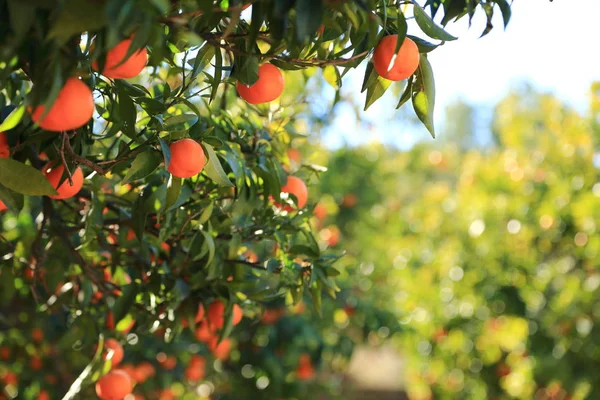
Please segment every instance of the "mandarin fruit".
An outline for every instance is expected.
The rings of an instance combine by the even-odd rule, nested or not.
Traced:
[[[122,400],[132,392],[133,388],[133,383],[130,377],[126,372],[120,370],[116,370],[110,372],[102,377],[96,384],[95,389],[96,389],[96,393],[101,400]]]
[[[170,148],[171,154],[171,159],[167,170],[174,176],[180,178],[189,178],[194,176],[201,172],[206,163],[206,158],[201,145],[193,139],[185,138],[171,144]]]
[[[258,104],[270,102],[280,97],[284,88],[284,78],[280,70],[272,64],[268,63],[260,66],[258,70],[258,79],[254,84],[250,86],[237,82],[237,90],[239,95],[246,101],[251,104]]]
[[[63,165],[59,165],[52,167],[48,163],[42,171],[51,185],[56,189],[57,193],[58,194],[47,196],[53,199],[67,199],[76,195],[81,189],[83,185],[84,177],[81,168],[77,167],[72,174],[72,178],[73,184],[71,184],[67,178],[59,187],[59,185],[65,169]]]
[[[108,359],[109,351],[112,351],[112,355],[111,362],[113,367],[119,364],[123,360],[124,356],[124,351],[122,345],[116,340],[111,338],[107,339],[104,346],[106,350],[106,354],[104,354],[104,360]]]
[[[92,92],[88,86],[82,81],[77,78],[73,77],[68,79],[63,87],[60,91],[54,103],[45,117],[41,120],[45,110],[43,105],[38,106],[34,111],[32,115],[32,120],[45,130],[58,132],[72,130],[79,128],[87,123],[92,117],[95,106]]]
[[[207,314],[210,328],[214,330],[223,328],[224,322],[225,304],[219,300],[215,300],[209,305]],[[236,304],[233,304],[232,313],[233,311],[233,326],[237,325],[242,320],[243,316],[243,312],[240,306]]]
[[[10,147],[8,141],[8,139],[5,132],[0,132],[0,158],[9,158],[10,156]]]
[[[125,60],[125,58],[132,43],[132,39],[125,39],[107,52],[105,62],[104,68],[101,72],[105,77],[116,79],[126,79],[135,77],[142,71],[147,64],[148,59],[146,47],[135,52]],[[96,60],[92,64],[92,68],[97,71],[100,68]]]
[[[397,81],[405,79],[411,76],[418,68],[420,57],[418,48],[414,41],[409,38],[406,38],[397,53],[393,65],[391,65],[399,35],[389,35],[383,37],[375,49],[373,56],[373,64],[376,71],[380,76],[388,80]]]

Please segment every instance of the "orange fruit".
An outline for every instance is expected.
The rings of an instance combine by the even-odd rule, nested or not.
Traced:
[[[32,338],[34,342],[39,343],[44,339],[44,332],[39,328],[34,328],[32,331]]]
[[[8,142],[8,138],[6,136],[5,132],[0,132],[0,158],[9,158],[10,156],[10,147]]]
[[[11,351],[9,347],[3,346],[1,347],[0,348],[0,359],[1,359],[5,361],[9,359],[11,355]]]
[[[127,241],[131,241],[135,239],[136,237],[136,235],[133,229],[129,228],[128,232],[127,233],[126,239]]]
[[[96,384],[95,389],[96,389],[96,393],[101,400],[121,400],[132,392],[133,388],[133,383],[129,375],[123,371],[119,370],[115,370],[110,372],[102,377]]]
[[[287,153],[289,160],[296,163],[297,164],[301,163],[302,153],[297,149],[293,148],[289,148],[287,151]]]
[[[257,254],[252,250],[248,250],[243,253],[243,256],[248,262],[255,263],[259,262],[259,258]]]
[[[207,314],[209,323],[211,329],[216,330],[222,328],[224,324],[224,320],[225,306],[223,302],[219,300],[215,300],[209,305]],[[243,316],[243,312],[240,306],[234,303],[232,311],[233,313],[233,326],[237,325],[242,320]]]
[[[398,39],[398,35],[389,35],[383,37],[375,49],[373,56],[373,64],[376,71],[380,76],[388,80],[397,81],[405,79],[411,76],[418,68],[420,57],[418,48],[414,41],[407,37],[398,51],[394,64],[390,67]]]
[[[0,200],[0,212],[7,210],[8,208],[3,201]]]
[[[63,164],[52,167],[48,163],[42,170],[47,179],[59,194],[55,195],[47,196],[53,199],[67,199],[76,195],[81,189],[83,185],[84,177],[81,168],[77,167],[72,174],[73,185],[71,185],[68,179],[64,180],[60,187],[58,186],[64,172],[64,168]]]
[[[315,374],[314,368],[313,368],[310,356],[307,354],[301,354],[296,371],[297,376],[298,380],[304,381],[309,380],[313,378]]]
[[[229,356],[231,348],[231,343],[230,339],[223,339],[219,344],[217,336],[208,343],[208,348],[213,354],[216,359],[222,360],[226,360]]]
[[[167,370],[171,370],[175,368],[177,364],[177,359],[173,356],[168,356],[163,359],[159,359],[159,363],[163,368]]]
[[[153,365],[146,361],[142,361],[136,368],[134,372],[134,378],[138,383],[142,383],[155,375],[155,369]]]
[[[251,104],[258,104],[270,102],[280,97],[284,88],[284,78],[280,70],[272,64],[268,63],[260,66],[258,70],[258,79],[254,84],[250,86],[237,82],[237,91],[241,98]]]
[[[39,370],[43,367],[43,363],[41,359],[40,358],[36,356],[32,356],[32,357],[30,360],[30,365],[31,369],[35,371]]]
[[[205,375],[205,359],[198,355],[193,355],[188,366],[185,371],[185,375],[187,380],[192,381],[199,381],[203,379]]]
[[[112,352],[111,364],[113,367],[119,364],[123,360],[124,356],[124,351],[122,345],[116,340],[111,338],[106,341],[104,346],[106,350],[106,354],[104,356],[105,361],[108,357],[109,350],[113,351]]]
[[[204,318],[205,312],[204,308],[202,303],[200,303],[198,307],[197,313],[195,318],[195,322],[198,323]],[[182,321],[182,325],[183,327],[187,327],[188,326],[188,322],[186,318],[185,317]]]
[[[2,378],[2,381],[7,385],[12,385],[16,386],[18,383],[18,377],[15,373],[8,371],[9,372],[5,372]]]
[[[45,130],[58,132],[72,130],[76,129],[86,124],[92,117],[95,107],[92,92],[88,86],[82,81],[77,78],[73,77],[67,80],[47,115],[40,121],[45,109],[43,105],[37,107],[34,111],[32,116],[32,120]]]
[[[209,342],[213,337],[213,333],[209,326],[208,322],[207,321],[203,321],[198,325],[197,326],[195,332],[195,336],[198,341],[205,342]]]
[[[126,79],[135,77],[140,73],[147,64],[147,51],[145,47],[139,50],[126,59],[125,58],[132,42],[132,39],[125,39],[107,52],[104,68],[101,72],[105,77],[116,79]],[[99,67],[97,61],[92,61],[92,68],[97,71]]]
[[[202,171],[206,162],[206,158],[201,145],[193,139],[185,138],[171,144],[170,148],[171,154],[171,159],[169,164],[168,171],[174,176],[180,178],[188,178],[196,175]]]
[[[281,188],[281,192],[290,194],[295,196],[297,200],[297,207],[302,208],[306,205],[308,197],[308,190],[306,185],[303,180],[297,177],[293,176],[288,176],[286,184]]]
[[[47,391],[43,390],[41,390],[38,395],[37,400],[50,400],[50,397]]]
[[[328,213],[326,207],[323,205],[319,203],[315,206],[315,207],[313,211],[314,214],[317,219],[322,220],[326,218]]]

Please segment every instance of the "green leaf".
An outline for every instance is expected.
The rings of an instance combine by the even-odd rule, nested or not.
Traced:
[[[252,85],[257,82],[258,78],[259,61],[257,57],[251,56],[243,56],[237,55],[235,58],[234,68],[233,68],[231,76],[237,79],[241,83],[248,86]]]
[[[407,81],[406,87],[405,87],[403,92],[396,107],[396,109],[398,109],[403,105],[411,98],[413,82],[413,78],[409,77]]]
[[[419,66],[415,75],[415,80],[412,89],[412,100],[414,109],[418,117],[429,131],[434,139],[435,137],[435,133],[433,117],[435,102],[435,84],[432,69],[426,55],[421,55]]]
[[[296,11],[296,40],[300,43],[304,43],[314,36],[322,23],[324,12],[323,0],[297,0],[295,5]]]
[[[413,6],[415,19],[417,23],[424,33],[433,38],[441,40],[448,41],[456,40],[457,38],[451,35],[442,28],[436,24],[422,8],[416,4]]]
[[[366,100],[364,109],[365,111],[377,100],[386,92],[390,85],[391,85],[392,81],[383,78],[378,75],[373,84],[370,85],[367,89]]]
[[[56,39],[61,42],[65,41],[74,35],[89,31],[95,31],[105,26],[108,22],[105,15],[103,2],[68,0],[62,9],[54,19],[48,37],[52,39]]]
[[[165,168],[168,168],[170,163],[171,157],[171,152],[169,147],[166,143],[162,138],[158,138],[159,143],[163,154],[164,164],[165,162]]]
[[[333,65],[327,65],[323,70],[323,75],[325,80],[336,90],[340,89],[340,88],[342,84],[341,77],[338,69]]]
[[[408,26],[407,22],[403,13],[399,11],[398,14],[398,18],[396,26],[397,28],[397,32],[398,38],[396,46],[396,48],[393,54],[397,54],[400,48],[405,40],[407,36]]]
[[[0,160],[0,184],[13,191],[22,194],[30,196],[36,196],[53,195],[58,194],[42,173],[38,170],[30,166],[9,158],[4,158]]]
[[[112,308],[114,321],[116,325],[129,311],[131,307],[135,302],[135,298],[139,290],[137,283],[131,283],[131,284],[124,286],[122,295],[118,298]]]
[[[24,199],[23,195],[14,192],[6,188],[2,185],[0,185],[0,201],[4,202],[5,205],[11,210],[16,212],[20,211],[23,207],[24,203]]]
[[[10,22],[12,30],[16,33],[16,41],[20,42],[26,35],[34,22],[36,9],[35,5],[29,4],[21,0],[8,0],[8,8],[10,16]]]
[[[146,177],[156,170],[161,163],[162,159],[161,155],[157,152],[149,149],[137,155],[130,168],[122,183],[130,182],[136,180],[142,179]]]
[[[311,291],[313,303],[314,308],[318,315],[322,317],[322,304],[321,285],[320,281],[316,281],[311,287]]]
[[[17,126],[22,119],[25,114],[25,106],[21,105],[13,110],[0,125],[0,132],[4,132],[12,129]]]
[[[150,2],[154,5],[157,10],[164,14],[168,12],[170,9],[170,2],[167,0],[150,0]]]
[[[173,206],[177,201],[179,197],[181,190],[183,179],[175,177],[171,175],[171,179],[170,184],[167,189],[166,200],[165,204],[164,209],[167,210]]]
[[[214,76],[212,80],[211,95],[210,93],[209,103],[213,101],[216,97],[219,85],[221,83],[222,71],[223,67],[222,62],[222,54],[220,50],[215,51],[215,61]]]
[[[440,46],[441,45],[434,44],[423,39],[411,35],[407,35],[407,37],[413,40],[417,46],[419,51],[419,53],[428,53]]]
[[[199,224],[205,224],[210,218],[214,209],[214,203],[212,200],[202,213],[198,221]]]
[[[164,123],[164,127],[166,131],[181,131],[189,129],[198,122],[199,118],[197,114],[182,114],[178,115],[168,118]]]
[[[499,7],[501,11],[504,23],[505,30],[510,20],[511,16],[512,13],[511,8],[507,0],[493,0]]]
[[[122,128],[122,131],[130,138],[134,140],[138,140],[135,129],[135,126],[137,117],[137,113],[135,105],[125,86],[118,80],[115,84],[118,94],[118,113]]]
[[[221,186],[234,187],[224,170],[218,157],[212,146],[206,143],[203,143],[203,147],[204,147],[208,156],[208,160],[204,169],[204,173],[212,180],[216,183]]]

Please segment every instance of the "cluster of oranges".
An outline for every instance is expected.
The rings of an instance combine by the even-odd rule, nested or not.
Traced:
[[[59,132],[78,129],[88,123],[92,117],[95,107],[92,91],[83,81],[75,77],[70,77],[65,83],[49,111],[42,104],[32,111],[32,120],[45,130]],[[398,35],[384,36],[374,50],[373,65],[378,74],[384,78],[395,81],[409,78],[419,66],[419,51],[416,44],[410,38],[406,38],[396,53]],[[146,48],[142,48],[127,57],[132,42],[132,38],[124,40],[107,52],[102,68],[97,61],[92,61],[92,68],[107,77],[115,79],[126,79],[136,77],[146,66],[148,57]],[[274,64],[266,63],[261,65],[258,70],[258,79],[252,86],[237,82],[237,91],[241,98],[251,104],[259,104],[271,102],[280,97],[284,89],[284,78],[282,73]],[[174,176],[180,178],[190,178],[201,172],[207,161],[201,144],[189,138],[173,142],[170,147],[171,159],[167,169]],[[75,195],[82,187],[84,178],[81,170],[78,166],[67,180],[62,179],[66,168],[62,165],[54,165],[47,164],[42,171],[58,193],[50,197],[56,199],[66,199]],[[296,196],[298,209],[306,205],[307,195],[306,185],[297,177],[290,176],[282,192]],[[5,135],[0,132],[0,158],[9,157],[10,149]],[[274,203],[287,211],[293,210],[289,205],[283,206]],[[7,207],[0,200],[0,212]]]
[[[110,360],[112,369],[107,374],[100,378],[96,384],[96,393],[101,400],[120,400],[131,394],[136,383],[142,383],[156,374],[155,370],[151,363],[143,362],[136,366],[126,364],[120,365],[124,358],[125,353],[121,344],[116,340],[111,338],[105,341],[103,356],[105,360]],[[229,357],[232,345],[229,339],[219,340],[220,330],[222,330],[225,323],[225,315],[226,305],[220,300],[216,300],[208,305],[206,312],[203,304],[199,305],[195,318],[196,326],[195,335],[198,340],[205,343],[216,359],[225,360]],[[193,355],[184,372],[187,380],[191,382],[201,381],[205,376],[206,359],[199,355]],[[177,359],[160,352],[157,356],[157,361],[164,370],[172,370],[177,364]],[[243,317],[243,311],[239,305],[234,304],[232,310],[233,314],[232,321],[234,326],[240,323]],[[183,326],[188,327],[187,321],[184,320]]]

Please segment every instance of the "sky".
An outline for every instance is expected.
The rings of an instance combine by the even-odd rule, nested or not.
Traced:
[[[518,84],[529,82],[537,89],[554,93],[565,102],[583,113],[586,109],[588,89],[593,80],[600,80],[600,48],[593,38],[598,25],[597,18],[600,13],[600,0],[514,0],[512,18],[505,32],[499,10],[494,20],[494,30],[484,38],[479,38],[486,20],[474,20],[473,25],[469,30],[467,20],[449,26],[447,30],[460,39],[448,43],[432,52],[429,58],[433,67],[436,84],[436,130],[443,128],[444,109],[450,103],[459,98],[489,113],[493,105]],[[357,125],[359,118],[348,108],[340,107],[336,112],[336,117],[331,127],[326,130],[323,140],[325,145],[335,148],[345,144],[358,145],[375,139],[407,149],[419,140],[432,140],[425,129],[407,124],[390,124],[388,116],[395,111],[397,98],[387,94],[367,111],[360,114],[361,125]],[[365,69],[359,68],[344,79],[343,92],[359,94]],[[424,37],[415,24],[410,24],[408,33]],[[364,133],[364,120],[375,125]],[[360,102],[364,104],[364,94],[360,94]]]

